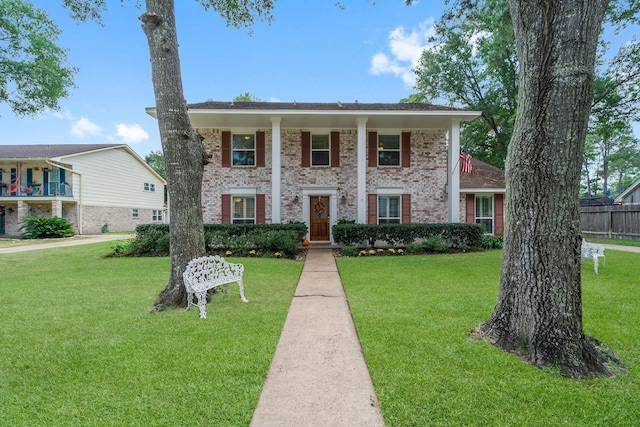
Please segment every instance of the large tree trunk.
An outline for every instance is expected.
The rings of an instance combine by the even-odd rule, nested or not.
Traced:
[[[582,329],[579,191],[580,174],[593,89],[596,46],[607,0],[509,0],[516,37],[520,66],[519,102],[516,122],[506,161],[507,182],[503,263],[501,275],[499,300],[489,321],[478,328],[479,333],[498,347],[523,357],[535,366],[556,368],[564,377],[583,378],[612,374],[608,362],[614,356],[603,357],[602,344],[585,336]]]
[[[201,199],[201,191],[203,172],[203,148],[201,139],[192,128],[188,117],[186,103],[183,93],[173,0],[146,0],[146,13],[140,16],[149,45],[158,122],[166,168],[170,214],[170,248],[171,270],[168,286],[160,293],[154,307],[154,311],[186,304],[186,295],[182,275],[187,263],[192,259],[201,256],[205,251]]]

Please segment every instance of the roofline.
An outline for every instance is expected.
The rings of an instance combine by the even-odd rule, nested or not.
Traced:
[[[482,112],[470,110],[448,110],[444,109],[440,110],[348,110],[332,109],[328,110],[306,109],[302,110],[294,109],[239,109],[217,108],[209,109],[189,109],[188,114],[201,114],[242,115],[285,116],[306,116],[310,115],[325,116],[329,115],[350,116],[358,117],[359,116],[435,116],[458,117],[461,119],[472,120],[480,116]],[[146,107],[146,113],[157,119],[157,107]]]
[[[460,193],[491,193],[502,194],[506,193],[506,189],[504,188],[464,188],[460,187]]]

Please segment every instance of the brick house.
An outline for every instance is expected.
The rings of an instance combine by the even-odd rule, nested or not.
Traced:
[[[285,223],[291,221],[303,221],[309,226],[311,242],[331,242],[331,226],[340,218],[355,220],[359,223],[396,223],[459,222],[463,219],[465,198],[461,199],[459,165],[459,131],[461,122],[476,119],[480,112],[418,103],[349,103],[206,102],[187,105],[191,124],[203,138],[204,149],[212,156],[212,162],[205,166],[202,192],[204,221],[211,223]],[[146,112],[155,117],[156,108],[148,108]]]
[[[504,227],[504,198],[506,189],[505,174],[503,170],[473,158],[472,160],[473,174],[468,174],[461,171],[460,176],[461,208],[461,218],[463,222],[480,224],[485,228],[485,233],[499,236],[503,235]]]
[[[129,147],[122,144],[54,144],[50,145],[0,145],[0,234],[19,235],[21,222],[28,215],[64,217],[72,224],[78,234],[100,234],[105,223],[110,231],[131,231],[140,223],[162,223],[165,217],[164,188],[166,182]]]

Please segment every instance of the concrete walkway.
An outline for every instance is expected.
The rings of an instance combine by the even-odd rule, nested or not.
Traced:
[[[298,427],[311,426],[315,427],[364,426],[369,427],[384,426],[380,410],[353,321],[348,303],[331,249],[309,249],[303,270],[261,395],[251,423],[255,427]]]
[[[95,243],[107,241],[126,240],[135,237],[135,234],[101,234],[97,235],[81,235],[70,238],[58,239],[46,239],[36,243],[29,242],[29,244],[18,246],[0,248],[0,254],[5,253],[25,252],[35,250],[79,245]]]

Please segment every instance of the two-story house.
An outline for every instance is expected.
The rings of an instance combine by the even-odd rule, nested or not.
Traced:
[[[459,136],[460,122],[474,120],[480,112],[420,103],[359,103],[205,102],[187,105],[191,124],[203,138],[204,149],[212,155],[212,162],[205,166],[202,191],[204,221],[212,223],[285,223],[291,221],[303,221],[309,226],[311,242],[331,242],[331,226],[343,217],[361,223],[427,223],[460,222],[466,220],[466,199],[460,190],[459,158],[460,148]],[[157,109],[148,107],[147,112],[155,118]]]
[[[164,188],[166,182],[129,147],[121,144],[61,144],[57,145],[0,145],[0,234],[19,235],[21,222],[28,215],[64,217],[71,223],[79,234],[99,234],[105,225],[109,231],[132,231],[140,223],[163,222],[165,217]]]

